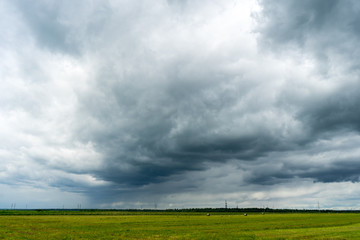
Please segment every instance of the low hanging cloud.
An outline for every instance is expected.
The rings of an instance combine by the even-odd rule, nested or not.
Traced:
[[[298,185],[302,187],[295,195],[304,197],[303,205],[309,206],[311,193],[303,190],[307,186],[322,197],[330,195],[328,185],[349,184],[354,187],[359,180],[357,167],[359,132],[358,88],[358,18],[357,3],[353,1],[232,1],[158,1],[154,3],[126,1],[38,1],[34,3],[19,1],[5,1],[0,4],[0,12],[6,22],[12,22],[14,27],[1,23],[2,32],[8,38],[0,40],[0,51],[3,57],[0,73],[2,77],[0,104],[0,133],[2,137],[0,153],[3,163],[0,169],[0,178],[3,183],[42,189],[49,187],[60,191],[83,194],[92,207],[134,207],[147,206],[160,201],[178,207],[177,198],[191,206],[203,203],[213,207],[226,196],[247,206],[258,201],[282,201],[287,204],[293,201],[289,191],[287,196],[284,191]],[[339,206],[335,199],[329,206]],[[198,194],[202,200],[194,200]]]

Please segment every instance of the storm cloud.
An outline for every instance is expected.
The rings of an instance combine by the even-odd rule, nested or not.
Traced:
[[[313,207],[319,200],[327,207],[359,207],[353,198],[358,195],[359,173],[360,113],[358,108],[360,87],[358,62],[359,24],[360,5],[355,1],[316,0],[310,1],[154,1],[38,1],[31,3],[19,0],[0,2],[1,24],[0,50],[2,57],[0,68],[1,81],[0,112],[0,154],[1,158],[0,177],[2,189],[14,188],[0,201],[0,206],[7,207],[20,197],[27,194],[21,204],[49,207],[74,206],[80,202],[90,207],[171,207],[222,207],[225,199],[234,206],[249,207],[272,203],[278,207]],[[52,193],[47,200],[37,200],[32,191],[37,191],[41,194]]]

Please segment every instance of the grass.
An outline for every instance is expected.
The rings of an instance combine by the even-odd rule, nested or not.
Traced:
[[[352,213],[293,213],[281,214],[275,213],[262,215],[258,213],[250,213],[246,217],[241,214],[212,213],[210,217],[203,213],[133,212],[84,212],[76,214],[65,210],[62,215],[38,215],[30,211],[12,215],[0,215],[0,239],[360,239],[360,214]]]

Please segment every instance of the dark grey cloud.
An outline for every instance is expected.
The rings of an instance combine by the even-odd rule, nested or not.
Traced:
[[[356,60],[359,55],[356,45],[360,37],[358,27],[359,20],[358,13],[360,4],[356,1],[339,1],[335,0],[325,1],[321,0],[309,1],[272,1],[265,0],[260,2],[263,8],[263,10],[259,19],[260,24],[258,29],[261,35],[260,42],[266,49],[275,49],[279,53],[291,50],[299,51],[303,54],[313,55],[319,59],[319,70],[322,70],[326,75],[337,64],[341,62],[341,66],[350,70],[358,69],[359,66]]]
[[[82,38],[86,36],[93,38],[99,34],[101,34],[102,29],[107,19],[112,14],[107,1],[100,2],[100,1],[91,2],[85,1],[63,1],[59,2],[55,1],[39,1],[33,2],[23,1],[11,1],[18,9],[25,22],[31,31],[40,48],[45,48],[48,50],[64,54],[72,54],[79,55],[83,49],[84,45]]]
[[[225,162],[231,159],[248,160],[254,160],[268,152],[288,147],[280,139],[261,126],[262,123],[252,123],[242,126],[240,121],[245,121],[249,113],[238,110],[234,107],[242,97],[246,96],[240,86],[232,86],[230,90],[221,91],[222,85],[237,76],[230,76],[219,78],[213,76],[208,85],[197,82],[187,82],[182,79],[171,79],[174,74],[169,72],[170,83],[154,87],[150,86],[144,87],[118,83],[113,83],[117,86],[103,89],[110,92],[100,94],[112,100],[107,101],[102,98],[98,103],[94,98],[95,94],[90,93],[84,100],[85,105],[83,114],[91,119],[100,125],[101,130],[90,128],[80,130],[79,136],[85,135],[84,139],[96,143],[97,149],[105,155],[107,159],[104,166],[106,170],[100,172],[102,178],[120,183],[125,181],[131,184],[140,185],[160,181],[165,177],[186,171],[203,169],[204,162]],[[252,128],[253,133],[245,133]],[[143,81],[136,78],[130,81]],[[101,89],[96,89],[98,95]],[[104,112],[104,107],[110,110]],[[205,76],[205,80],[210,76]],[[260,114],[263,109],[259,109]],[[257,115],[256,111],[252,114]]]
[[[353,158],[346,158],[320,166],[311,162],[306,165],[289,163],[287,157],[300,151],[315,152],[303,155],[304,159],[319,154],[322,150],[312,148],[320,139],[331,139],[348,131],[358,132],[357,95],[358,78],[350,71],[354,64],[349,52],[345,53],[338,46],[345,38],[350,46],[357,37],[356,32],[342,29],[356,17],[354,16],[343,17],[352,3],[341,4],[336,1],[277,2],[262,1],[263,12],[256,19],[260,22],[258,42],[266,49],[273,48],[273,54],[285,54],[287,48],[293,52],[300,51],[315,62],[314,81],[330,86],[330,90],[322,90],[321,86],[313,87],[310,80],[289,76],[279,88],[274,88],[275,80],[270,79],[270,86],[267,90],[262,78],[260,82],[246,75],[252,68],[231,72],[224,70],[215,55],[202,59],[208,49],[187,52],[171,50],[175,57],[166,63],[162,62],[155,53],[147,50],[153,46],[135,41],[133,54],[130,59],[125,49],[125,58],[118,62],[107,62],[114,67],[100,70],[101,74],[94,78],[97,87],[84,95],[81,119],[88,117],[99,125],[99,129],[90,128],[81,130],[78,135],[95,143],[97,150],[105,156],[103,168],[95,173],[99,178],[118,184],[136,187],[166,183],[174,176],[199,171],[206,171],[209,163],[225,164],[234,160],[242,163],[238,168],[251,173],[243,179],[243,184],[276,185],[297,178],[323,182],[357,181],[356,170],[350,171],[346,166],[353,162]],[[137,66],[134,72],[113,70],[123,61]],[[345,58],[344,68],[332,72],[331,68]],[[223,60],[228,65],[233,59],[248,57],[235,54],[231,57]],[[293,83],[300,85],[307,94],[301,95]],[[340,73],[346,73],[351,79],[336,77]],[[279,160],[271,157],[273,153],[277,153]],[[150,37],[149,33],[143,32],[143,37]],[[177,191],[183,191],[179,185]],[[149,62],[156,67],[149,67]],[[177,41],[180,45],[185,43]]]
[[[230,3],[223,1],[161,1],[151,4],[145,1],[60,1],[38,1],[34,3],[16,1],[0,4],[5,19],[17,19],[14,30],[7,29],[6,34],[13,40],[0,43],[0,50],[7,64],[0,68],[4,80],[0,90],[6,94],[0,98],[1,123],[0,134],[11,141],[1,141],[0,155],[5,163],[0,168],[0,179],[7,179],[8,184],[25,183],[32,187],[42,189],[53,188],[65,192],[87,196],[91,204],[102,207],[149,206],[161,201],[176,207],[193,202],[194,206],[202,203],[217,204],[225,197],[249,205],[254,201],[304,198],[304,204],[309,204],[314,196],[324,197],[333,194],[330,186],[348,186],[355,190],[359,179],[358,173],[359,111],[357,107],[359,86],[358,69],[358,3],[354,1],[277,1],[263,0],[257,5],[253,2]],[[21,31],[23,39],[15,38]],[[16,49],[22,45],[21,53]]]
[[[358,3],[354,1],[319,1],[261,1],[263,12],[259,19],[261,23],[259,29],[260,36],[259,43],[277,54],[291,50],[300,52],[300,56],[316,57],[314,64],[317,66],[317,78],[329,85],[334,84],[333,89],[325,94],[321,93],[321,97],[313,95],[311,102],[301,98],[302,104],[296,106],[299,110],[297,117],[311,127],[313,132],[319,132],[336,131],[340,128],[349,128],[358,131],[358,111],[355,106],[358,101],[359,78],[357,74],[359,53],[356,48],[359,36],[356,29],[358,18]],[[283,102],[288,101],[290,93],[294,93],[293,89],[287,89],[284,96]]]
[[[311,42],[310,35],[318,38],[322,35],[321,32],[328,32],[332,25],[338,21],[341,10],[339,10],[343,5],[336,0],[324,1],[320,0],[310,1],[266,1],[260,1],[263,8],[260,19],[263,25],[261,25],[261,33],[266,36],[263,40],[276,44],[296,44],[300,46],[305,46],[309,40]],[[348,8],[349,2],[344,3]],[[329,39],[330,42],[333,39]],[[318,40],[317,38],[314,42]]]

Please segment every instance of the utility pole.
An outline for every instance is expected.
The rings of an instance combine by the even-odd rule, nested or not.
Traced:
[[[227,200],[225,200],[225,209],[227,209]]]

